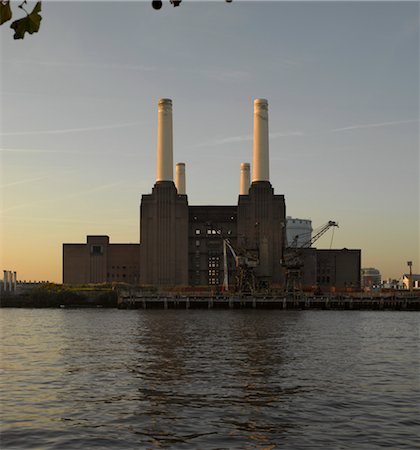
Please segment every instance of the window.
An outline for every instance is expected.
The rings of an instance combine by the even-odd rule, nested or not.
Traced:
[[[200,241],[198,240],[196,240],[196,245],[197,247],[200,246]]]
[[[196,235],[200,235],[201,233],[200,229],[196,229],[195,232]]]
[[[92,245],[91,248],[91,254],[94,255],[102,255],[103,253],[103,247],[100,245]]]

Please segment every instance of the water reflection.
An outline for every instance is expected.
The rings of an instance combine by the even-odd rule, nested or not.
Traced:
[[[284,413],[284,404],[292,402],[292,397],[302,391],[296,382],[286,381],[282,375],[284,363],[291,357],[287,351],[288,327],[299,320],[299,312],[291,312],[281,324],[267,314],[256,318],[251,312],[215,312],[191,311],[184,314],[171,311],[149,311],[138,316],[137,353],[130,369],[138,381],[139,402],[136,414],[138,421],[131,431],[144,435],[152,444],[185,443],[192,441],[201,448],[221,445],[229,447],[251,445],[273,445],[288,428],[295,426]],[[276,414],[280,420],[273,424]]]
[[[1,448],[44,448],[48,449],[103,448],[198,448],[202,449],[285,448],[346,448],[371,449],[386,446],[415,449],[418,423],[418,313],[274,311],[191,311],[35,310],[1,310],[3,369],[0,387],[3,396],[1,414],[2,425]]]

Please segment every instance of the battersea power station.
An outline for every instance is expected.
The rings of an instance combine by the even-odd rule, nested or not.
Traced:
[[[252,281],[255,287],[282,287],[286,284],[287,272],[284,262],[289,250],[286,235],[286,209],[284,195],[275,194],[269,178],[269,147],[268,102],[264,99],[255,99],[254,104],[254,119],[252,177],[250,163],[241,163],[240,188],[237,205],[227,206],[190,206],[186,192],[185,163],[177,163],[174,180],[172,110],[172,100],[160,98],[158,106],[157,161],[156,182],[150,194],[142,195],[140,207],[140,244],[111,243],[107,235],[87,236],[86,243],[63,243],[63,284],[105,283],[119,282],[137,285],[162,287],[201,286],[220,287],[224,284],[234,285],[240,276]],[[301,279],[302,285],[344,288],[360,288],[360,250],[339,249],[319,250],[309,245],[299,251]]]

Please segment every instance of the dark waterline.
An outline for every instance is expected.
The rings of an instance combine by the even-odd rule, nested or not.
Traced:
[[[0,316],[2,345],[1,408],[1,448],[86,449],[160,448],[235,449],[252,448],[333,449],[418,448],[420,444],[419,333],[420,312],[359,311],[217,311],[193,310],[187,311],[53,310],[1,309]]]

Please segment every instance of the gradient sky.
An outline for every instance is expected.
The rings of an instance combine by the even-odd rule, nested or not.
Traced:
[[[184,2],[176,9],[166,1],[161,11],[154,11],[148,2],[43,2],[41,32],[15,42],[8,26],[0,26],[1,46],[1,269],[16,270],[20,279],[62,281],[62,243],[85,242],[87,234],[108,234],[113,242],[139,242],[139,206],[141,194],[150,193],[155,177],[157,99],[163,96],[174,99],[174,160],[186,162],[189,204],[236,204],[239,187],[240,162],[252,162],[253,98],[263,97],[269,100],[271,180],[276,193],[285,195],[288,216],[312,219],[314,229],[332,219],[341,225],[334,233],[333,247],[362,248],[362,267],[377,267],[384,277],[398,277],[407,270],[406,260],[413,260],[415,272],[419,273],[419,10],[418,2],[221,2]],[[317,243],[319,248],[331,247],[331,231]]]

